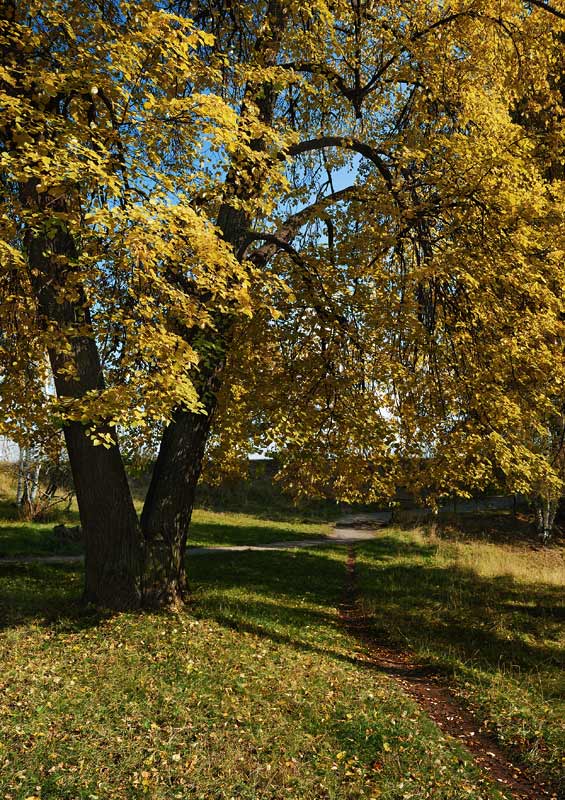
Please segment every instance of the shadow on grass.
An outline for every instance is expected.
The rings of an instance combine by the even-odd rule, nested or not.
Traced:
[[[320,539],[323,535],[319,530],[311,531],[295,531],[290,528],[280,527],[245,525],[237,525],[212,521],[203,522],[194,520],[191,525],[188,546],[208,545],[261,545],[281,541],[294,541],[312,538]]]
[[[83,586],[83,570],[75,565],[58,564],[25,563],[14,565],[4,565],[0,564],[0,629],[16,627],[30,622],[57,630],[76,631],[95,626],[112,615],[108,612],[99,611],[83,603],[81,599]]]
[[[53,529],[54,522],[46,523],[23,522],[18,524],[0,524],[0,558],[5,557],[28,556],[35,555],[39,556],[52,555],[80,555],[84,551],[81,542],[60,540]]]
[[[517,584],[505,577],[483,578],[468,570],[452,567],[443,569],[425,562],[434,551],[434,546],[395,540],[393,536],[384,536],[360,549],[361,588],[373,611],[370,620],[374,636],[393,636],[404,643],[412,637],[437,652],[455,651],[459,657],[483,664],[493,671],[507,665],[527,671],[561,663],[561,650],[550,640],[562,615],[559,587]],[[231,628],[252,633],[304,649],[333,654],[323,648],[325,626],[329,644],[340,624],[336,610],[343,600],[345,576],[344,559],[331,551],[288,551],[228,553],[189,560],[189,578],[192,591],[191,613]],[[7,627],[28,621],[70,629],[94,625],[105,617],[81,605],[82,570],[72,565],[25,564],[14,566],[0,566],[0,625]],[[402,557],[418,558],[418,563],[400,563]]]
[[[517,582],[509,576],[482,577],[472,570],[451,565],[443,567],[425,561],[436,552],[433,545],[412,544],[387,537],[363,546],[359,570],[361,591],[367,606],[372,633],[377,638],[387,638],[404,644],[416,644],[443,658],[454,652],[459,659],[475,662],[493,672],[505,667],[534,672],[541,667],[557,666],[563,662],[563,652],[557,641],[563,614],[562,592],[559,586]],[[423,559],[414,563],[413,554]]]
[[[262,545],[280,541],[296,541],[310,538],[315,539],[323,538],[323,534],[319,529],[309,530],[303,526],[300,530],[293,530],[289,522],[289,527],[278,525],[259,525],[247,524],[243,521],[238,525],[219,519],[202,521],[196,520],[191,524],[189,536],[189,546],[197,546]],[[0,566],[2,557],[60,555],[81,555],[84,549],[81,542],[61,540],[54,531],[54,526],[59,520],[55,520],[45,523],[17,521],[13,518],[6,522],[0,519]],[[61,517],[69,524],[79,524],[78,513],[71,513]]]
[[[541,546],[536,530],[534,516],[528,513],[520,513],[515,516],[510,511],[479,511],[467,513],[456,513],[448,512],[438,515],[434,520],[433,525],[437,535],[446,540],[489,542],[494,544],[527,545],[537,548]],[[554,540],[544,547],[551,549],[559,539],[557,531]]]
[[[516,584],[507,577],[481,578],[471,571],[457,568],[443,569],[422,563],[403,566],[386,563],[402,556],[429,556],[435,547],[382,537],[368,546],[380,562],[377,567],[363,566],[362,588],[375,611],[368,619],[375,638],[395,638],[405,645],[412,635],[437,652],[456,651],[459,657],[480,663],[494,671],[506,666],[527,671],[561,664],[563,655],[558,643],[548,641],[557,630],[562,613],[558,587]],[[195,612],[229,627],[254,633],[303,648],[311,647],[301,634],[305,627],[325,624],[338,625],[335,609],[343,599],[344,567],[341,561],[325,558],[324,553],[301,552],[268,554],[235,554],[218,565],[207,558],[196,566],[193,579],[197,585]],[[301,600],[323,604],[329,611],[295,606]],[[543,615],[532,615],[530,607],[523,605],[525,597],[543,611]],[[224,595],[232,589],[231,597]]]

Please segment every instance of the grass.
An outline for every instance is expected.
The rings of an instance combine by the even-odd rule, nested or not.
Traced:
[[[300,510],[278,507],[273,520],[264,512],[260,515],[196,508],[194,512],[190,532],[189,546],[263,545],[282,540],[289,541],[322,538],[330,532],[330,524],[324,516],[317,513],[304,514]],[[54,533],[54,525],[61,523],[72,526],[81,524],[75,501],[70,509],[56,508],[51,511],[48,521],[27,521],[22,519],[14,502],[15,488],[14,469],[0,464],[0,557],[59,555],[79,555],[84,551],[81,542],[63,540]],[[141,512],[142,496],[138,490],[135,494],[136,508]]]
[[[81,567],[61,564],[0,565],[0,797],[4,800],[184,799],[237,800],[372,800],[493,800],[502,796],[483,779],[459,745],[443,735],[388,676],[367,665],[365,645],[342,627],[339,611],[345,583],[345,551],[327,548],[297,551],[229,553],[190,561],[192,604],[179,614],[103,615],[80,605]],[[561,548],[532,549],[530,543],[494,543],[478,532],[447,529],[440,531],[386,529],[376,541],[358,546],[359,590],[373,632],[414,650],[419,658],[435,665],[488,728],[542,775],[558,779],[564,742],[562,723],[563,565]],[[324,535],[326,524],[197,510],[191,532],[190,544],[254,544]],[[0,508],[0,551],[53,553],[52,524],[19,522],[6,501]]]
[[[462,800],[492,800],[501,796],[483,780],[456,742],[447,740],[389,678],[365,665],[362,646],[343,629],[338,615],[345,575],[344,552],[323,550],[226,554],[225,558],[201,556],[191,566],[193,605],[182,613],[104,616],[82,608],[75,602],[82,578],[75,567],[37,564],[1,568],[3,632],[0,637],[0,796],[6,800],[39,797],[43,800],[89,800],[119,798],[237,800],[338,800],[352,798]]]
[[[76,507],[66,510],[59,506],[51,510],[48,521],[29,521],[22,518],[15,503],[16,487],[16,468],[12,465],[0,463],[0,557],[39,555],[73,555],[81,552],[81,545],[74,542],[66,542],[57,537],[53,531],[54,525],[61,523],[74,526],[79,524],[79,517]]]
[[[283,540],[292,541],[323,538],[330,530],[328,523],[316,523],[296,521],[271,521],[243,514],[215,512],[195,509],[190,531],[189,546],[261,545]],[[79,525],[78,512],[65,512],[49,522],[28,522],[18,519],[16,509],[8,503],[0,503],[0,557],[59,555],[79,555],[84,551],[80,542],[62,541],[54,532],[54,523],[61,522],[71,525]]]
[[[565,566],[563,548],[534,549],[528,544],[499,544],[474,538],[453,540],[439,537],[437,531],[403,531],[391,529],[383,536],[359,549],[359,576],[365,611],[375,636],[387,638],[415,652],[417,657],[441,669],[463,700],[494,735],[534,769],[557,782],[563,774],[565,704],[563,672]]]
[[[189,536],[189,545],[196,546],[260,545],[280,541],[291,541],[323,538],[331,531],[330,524],[317,522],[268,520],[245,514],[207,511],[203,509],[195,509]]]

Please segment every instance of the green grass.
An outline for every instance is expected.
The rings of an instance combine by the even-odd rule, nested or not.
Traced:
[[[493,800],[499,796],[456,743],[444,736],[391,679],[367,663],[365,645],[344,629],[339,614],[346,574],[343,548],[230,554],[197,557],[188,563],[192,600],[187,610],[174,614],[104,615],[79,605],[82,577],[79,566],[46,564],[0,565],[0,796],[5,800],[89,800],[117,798],[237,800],[340,800],[381,798],[385,800]],[[505,745],[513,746],[541,775],[558,778],[563,712],[560,661],[562,653],[562,551],[556,547],[546,551],[470,539],[447,540],[432,532],[387,530],[374,542],[358,546],[359,591],[374,635],[385,635],[439,668],[461,697]],[[328,530],[323,524],[269,520],[243,515],[197,511],[190,539],[192,544],[255,544],[281,539],[317,537]],[[11,521],[0,522],[0,543],[48,553],[50,526]]]
[[[462,699],[494,735],[533,768],[557,782],[563,774],[562,758],[565,748],[563,721],[565,717],[563,658],[565,608],[563,604],[564,569],[563,548],[535,549],[529,546],[465,540],[448,541],[433,532],[389,530],[376,540],[360,548],[358,561],[360,586],[364,599],[364,607],[375,636],[384,637],[414,651],[418,658],[433,664],[443,671]]]
[[[297,500],[284,493],[278,483],[270,476],[256,471],[250,464],[250,473],[246,479],[228,481],[219,486],[212,486],[203,482],[198,485],[196,496],[196,506],[216,511],[247,513],[260,518],[293,522],[298,521],[326,522],[333,521],[341,515],[340,506],[337,502],[328,500]]]
[[[80,543],[62,541],[54,534],[54,525],[63,523],[73,526],[79,524],[78,511],[57,511],[51,515],[51,519],[47,522],[28,521],[21,519],[15,506],[12,502],[4,500],[0,502],[0,558],[18,556],[71,555],[83,552]]]
[[[193,515],[189,538],[189,546],[263,545],[278,541],[292,541],[324,538],[331,529],[329,521],[317,514],[303,515],[296,508],[292,514],[290,508],[279,509],[272,519],[264,512],[260,515],[196,508]],[[47,521],[27,521],[22,519],[15,504],[15,474],[13,468],[0,464],[0,557],[33,556],[58,555],[79,555],[84,551],[81,542],[63,541],[53,532],[54,525],[62,523],[72,526],[79,525],[80,521],[75,500],[69,511],[59,507],[52,510]],[[138,487],[134,492],[136,508],[141,511],[145,484],[134,484]]]
[[[308,551],[226,554],[225,558],[201,556],[191,564],[192,606],[181,613],[101,616],[76,604],[82,576],[75,567],[31,564],[0,568],[2,583],[0,653],[0,796],[6,800],[23,800],[30,797],[61,800],[149,798],[155,800],[182,798],[261,800],[341,800],[345,798],[491,800],[501,796],[484,781],[456,743],[446,739],[420,710],[384,675],[365,665],[363,647],[343,629],[338,615],[345,575],[344,551]]]
[[[299,521],[272,521],[243,514],[229,514],[195,509],[189,537],[189,546],[263,545],[278,541],[292,541],[322,538],[330,532],[330,524]],[[64,522],[69,525],[79,525],[78,513],[73,511],[60,514],[49,522],[29,522],[18,519],[16,508],[8,503],[0,503],[0,563],[2,557],[82,554],[83,549],[81,543],[60,541],[54,533],[54,524]]]
[[[323,538],[330,532],[331,526],[326,523],[291,520],[284,521],[264,519],[245,514],[207,511],[202,509],[195,509],[189,535],[189,545],[196,546],[260,545],[280,541],[291,541]]]

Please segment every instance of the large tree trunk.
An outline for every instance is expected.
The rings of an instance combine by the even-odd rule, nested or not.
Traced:
[[[141,536],[137,517],[114,430],[108,425],[98,422],[88,425],[73,421],[64,425],[64,433],[72,471],[85,543],[85,599],[100,606],[118,609],[138,607],[140,600],[141,554]],[[61,302],[57,294],[58,288],[65,285],[65,270],[72,269],[78,258],[74,238],[61,226],[53,238],[31,230],[24,238],[41,325],[57,325],[59,331],[71,333],[80,325],[81,332],[68,337],[71,353],[55,348],[48,350],[58,398],[81,398],[91,391],[101,390],[104,386],[103,375],[85,296],[81,291],[76,299]],[[22,199],[36,209],[43,201],[36,193],[35,182],[31,182],[22,189]],[[111,435],[114,442],[110,447],[94,444],[87,432],[88,426],[94,434]],[[53,211],[66,211],[64,207],[56,207]],[[69,367],[74,371],[74,377],[69,376]]]
[[[85,578],[84,599],[99,606],[117,609],[128,609],[138,607],[140,603],[141,551],[141,539],[137,517],[119,450],[117,445],[107,448],[93,445],[82,424],[74,422],[65,426],[64,433],[69,455],[85,543]]]
[[[143,605],[151,607],[175,606],[185,601],[188,590],[185,565],[187,539],[198,481],[201,475],[204,452],[211,426],[229,339],[230,320],[218,318],[213,354],[201,368],[199,394],[205,413],[197,414],[181,408],[177,409],[164,433],[141,516],[141,524],[144,540],[144,560],[142,585]]]
[[[233,320],[228,314],[216,315],[216,328],[210,335],[214,340],[214,347],[200,368],[199,379],[199,398],[205,413],[196,414],[183,409],[177,409],[163,436],[141,517],[141,524],[144,540],[144,561],[142,586],[143,604],[149,606],[173,606],[185,600],[187,592],[185,561],[187,540],[197,485],[201,474],[203,457],[215,410],[233,324]],[[237,251],[246,237],[250,220],[243,212],[227,204],[223,204],[218,214],[218,225],[225,239]],[[228,174],[227,183],[232,179]]]

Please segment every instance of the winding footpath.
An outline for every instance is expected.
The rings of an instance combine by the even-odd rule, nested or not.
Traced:
[[[512,762],[493,737],[480,730],[480,725],[455,697],[445,682],[431,667],[417,662],[412,654],[387,641],[377,641],[370,633],[358,600],[356,576],[356,556],[354,547],[352,543],[348,547],[347,573],[341,619],[348,631],[355,636],[363,648],[364,664],[383,673],[400,685],[404,692],[413,699],[444,733],[466,749],[474,762],[496,789],[517,800],[558,800],[557,791],[536,779],[525,770]]]

